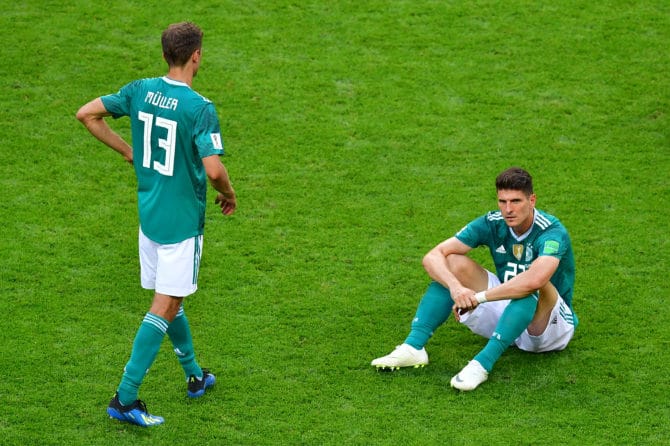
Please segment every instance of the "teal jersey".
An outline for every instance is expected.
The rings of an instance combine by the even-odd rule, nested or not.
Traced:
[[[138,182],[138,204],[140,225],[145,235],[155,242],[162,244],[176,243],[195,236],[203,234],[206,202],[207,178],[202,159],[207,156],[224,154],[218,117],[212,103],[197,93],[184,83],[162,77],[134,81],[122,87],[118,93],[100,97],[106,109],[115,118],[129,116],[131,120],[133,162]]]
[[[575,276],[575,263],[571,241],[567,230],[557,218],[535,208],[534,222],[529,231],[518,238],[505,222],[501,212],[493,211],[471,222],[456,234],[457,239],[471,247],[487,246],[495,264],[496,274],[502,283],[509,280],[518,274],[528,269],[533,261],[540,256],[551,256],[559,259],[559,264],[557,269],[550,280],[566,303],[572,310],[572,304]]]

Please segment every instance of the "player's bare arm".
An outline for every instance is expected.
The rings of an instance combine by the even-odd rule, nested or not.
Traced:
[[[549,282],[559,265],[559,259],[555,257],[546,256],[540,256],[533,262],[528,270],[501,284],[486,291],[486,299],[490,301],[508,299],[523,298],[545,286]]]
[[[439,244],[425,255],[423,261],[423,265],[428,274],[431,278],[449,289],[453,298],[456,303],[466,299],[470,296],[474,296],[474,291],[463,284],[450,269],[446,258],[450,255],[466,255],[472,248],[462,242],[455,237],[452,237]]]
[[[220,205],[223,215],[230,215],[235,212],[236,206],[236,196],[231,184],[227,170],[220,160],[219,155],[212,155],[202,159],[208,179],[214,188],[218,193],[214,203]]]
[[[105,144],[123,156],[126,161],[132,164],[133,160],[133,154],[131,146],[109,127],[104,118],[111,115],[105,108],[100,98],[97,98],[82,106],[78,111],[76,115],[77,119],[82,122],[92,135]]]

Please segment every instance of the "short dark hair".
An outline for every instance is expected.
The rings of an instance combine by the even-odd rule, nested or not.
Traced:
[[[523,169],[518,167],[510,167],[499,174],[496,179],[496,190],[518,190],[524,192],[527,197],[533,194],[533,184],[531,175]]]
[[[169,66],[184,66],[195,51],[201,48],[203,33],[198,26],[190,22],[182,22],[169,25],[167,29],[162,33],[161,40],[164,57]]]

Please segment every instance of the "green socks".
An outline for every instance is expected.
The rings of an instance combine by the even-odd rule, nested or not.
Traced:
[[[163,339],[168,327],[168,323],[165,319],[151,313],[147,313],[136,334],[130,358],[125,367],[123,376],[118,389],[119,401],[124,405],[132,404],[137,399],[138,389],[155,358],[160,348]]]
[[[203,373],[196,361],[189,324],[182,306],[171,324],[160,316],[150,313],[146,314],[136,334],[130,358],[125,367],[121,382],[117,390],[121,404],[125,405],[132,404],[137,398],[139,388],[149,368],[156,358],[166,332],[172,342],[176,354],[187,378],[192,375],[202,377]]]
[[[525,298],[519,299],[513,299],[503,312],[492,335],[487,344],[474,358],[490,373],[495,363],[506,349],[519,337],[528,326],[533,319],[537,306],[537,296],[534,294]]]
[[[187,378],[193,375],[197,377],[203,377],[203,372],[195,359],[195,355],[189,323],[182,306],[174,319],[167,329],[167,333],[173,345],[175,352]]]
[[[449,290],[437,282],[432,282],[429,286],[418,306],[415,317],[412,322],[410,333],[404,342],[419,350],[423,348],[438,327],[443,324],[451,313],[454,303],[451,297]]]
[[[535,293],[525,298],[512,300],[503,313],[488,343],[474,358],[488,371],[492,370],[493,366],[502,354],[523,332],[533,319],[537,306],[537,297]],[[454,302],[448,289],[436,282],[432,282],[420,302],[411,325],[411,331],[404,342],[414,348],[419,350],[424,347],[437,328],[445,322],[451,313]]]

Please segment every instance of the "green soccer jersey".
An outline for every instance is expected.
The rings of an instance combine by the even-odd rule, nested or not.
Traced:
[[[540,256],[551,256],[559,259],[559,266],[550,280],[566,303],[572,310],[572,303],[575,275],[575,265],[571,241],[566,229],[557,218],[535,208],[534,222],[531,228],[521,236],[516,236],[506,223],[500,211],[493,211],[471,222],[457,233],[456,237],[462,242],[471,247],[487,246],[492,256],[498,278],[503,282],[509,280],[518,274],[527,270],[535,259]]]
[[[140,224],[143,232],[150,239],[161,244],[176,243],[203,233],[206,201],[207,179],[202,158],[213,155],[223,155],[223,149],[219,121],[213,104],[184,83],[162,77],[134,81],[121,88],[118,93],[101,97],[107,111],[115,118],[129,116],[131,120],[133,155],[133,162],[138,182],[138,204]]]

